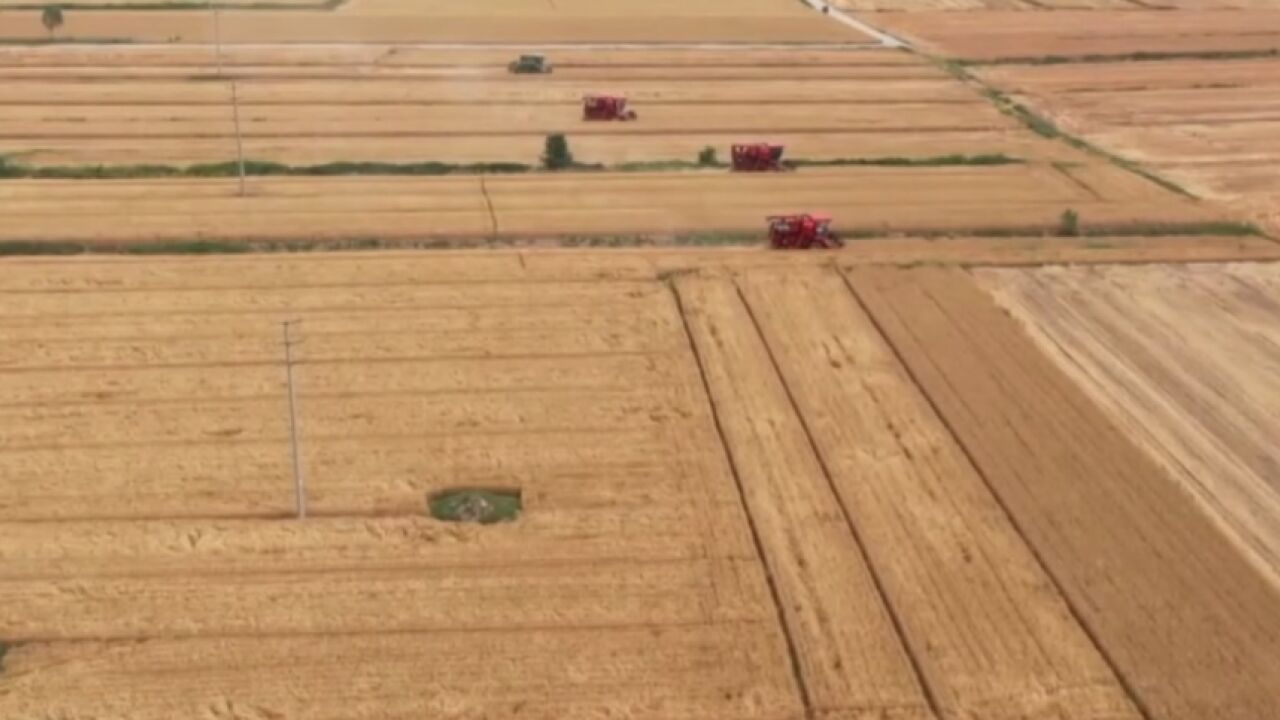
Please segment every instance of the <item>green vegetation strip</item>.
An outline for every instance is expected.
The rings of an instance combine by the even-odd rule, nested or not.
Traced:
[[[640,172],[687,171],[728,168],[729,164],[717,161],[666,160],[625,162],[612,165],[574,162],[553,171],[527,164],[507,162],[459,164],[429,161],[408,163],[347,161],[297,166],[258,160],[245,160],[244,167],[245,176],[343,176],[366,175],[407,176],[433,176],[457,174],[517,174],[535,172]],[[174,178],[236,178],[241,170],[235,161],[178,166],[155,164],[123,165],[33,166],[13,162],[0,155],[0,179],[39,179],[94,180]],[[785,161],[784,165],[791,168],[852,166],[893,167],[989,166],[1023,163],[1020,159],[998,154],[971,155],[954,154],[943,156],[914,158],[906,157],[799,159]]]
[[[703,247],[758,246],[765,243],[766,234],[763,229],[759,232],[737,231],[615,235],[567,236],[549,238],[430,238],[412,241],[383,240],[379,239],[261,241],[205,239],[119,243],[48,241],[0,241],[0,256],[53,256],[91,254],[175,255],[237,254],[255,252],[309,252],[330,250],[439,249],[474,247],[516,247],[549,241],[562,247],[587,248],[660,247]],[[1052,237],[1117,238],[1182,236],[1267,237],[1256,225],[1239,222],[1083,224],[1077,216],[1070,222],[1065,211],[1062,220],[1055,225],[931,229],[889,228],[848,228],[837,231],[847,241],[909,237],[932,239],[952,237],[1002,238]]]
[[[71,38],[50,37],[40,38],[24,38],[0,37],[0,46],[8,45],[25,46],[68,45],[115,45],[130,44],[135,43],[134,39],[118,37],[93,37]],[[9,8],[0,5],[0,12]]]
[[[897,167],[935,167],[958,166],[991,166],[1021,164],[1023,160],[1000,154],[986,154],[974,155],[953,154],[949,155],[919,158],[901,157],[818,159],[820,160],[800,159],[784,161],[784,165],[795,168],[812,167],[866,166]]]
[[[521,492],[517,490],[501,490],[478,488],[465,488],[451,490],[431,495],[428,500],[428,509],[431,516],[436,519],[451,522],[469,522],[483,524],[491,524],[516,520],[522,510]]]
[[[967,67],[1001,65],[1047,65],[1089,63],[1143,62],[1186,60],[1237,60],[1273,58],[1280,57],[1280,48],[1228,51],[1147,51],[1119,54],[1046,55],[1042,56],[1016,56],[987,59],[961,59],[953,61],[957,65]]]
[[[338,176],[361,175],[434,175],[490,173],[497,174],[525,173],[534,170],[533,166],[517,163],[486,163],[458,164],[435,162],[400,163],[378,162],[336,162],[314,165],[293,166],[280,163],[252,160],[245,160],[244,171],[247,176]],[[237,177],[240,171],[239,163],[235,161],[189,165],[184,167],[153,164],[128,165],[32,166],[12,163],[0,157],[0,179],[52,179],[93,180],[171,178],[177,177],[202,178]]]

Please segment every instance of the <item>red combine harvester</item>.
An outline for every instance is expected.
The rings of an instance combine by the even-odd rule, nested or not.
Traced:
[[[843,247],[843,243],[830,228],[832,218],[820,215],[804,214],[783,216],[772,216],[768,217],[771,246],[776,249],[826,249]]]
[[[637,115],[634,111],[627,108],[627,98],[619,96],[611,96],[590,95],[583,97],[583,114],[584,120],[621,121],[629,121],[637,119]]]
[[[732,163],[732,169],[736,172],[775,172],[784,170],[781,160],[784,150],[784,146],[765,143],[756,143],[752,144],[736,144],[731,147]]]

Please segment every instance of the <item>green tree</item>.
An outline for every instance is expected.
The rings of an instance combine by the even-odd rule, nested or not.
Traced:
[[[713,166],[718,164],[717,152],[715,148],[711,146],[706,146],[698,153],[698,164],[702,166]]]
[[[55,31],[64,24],[64,16],[62,8],[56,5],[49,5],[44,7],[41,19],[42,23],[52,38]]]
[[[1073,209],[1067,209],[1061,214],[1058,232],[1059,236],[1072,237],[1080,235],[1079,218],[1078,213]]]
[[[551,134],[546,136],[544,153],[542,159],[545,168],[549,170],[558,170],[567,168],[573,165],[574,161],[567,139],[563,134]]]

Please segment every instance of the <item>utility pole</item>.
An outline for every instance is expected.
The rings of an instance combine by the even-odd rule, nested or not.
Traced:
[[[239,184],[239,196],[244,197],[246,193],[245,182],[245,164],[243,150],[240,119],[238,108],[238,95],[237,82],[233,79],[231,83],[233,110],[233,118],[237,153]]]
[[[306,519],[306,500],[305,483],[300,460],[297,417],[297,403],[293,369],[294,363],[292,351],[293,341],[291,334],[292,326],[301,321],[294,320],[282,322],[285,352],[285,359],[288,394],[291,452],[296,504],[296,515],[299,520]]]

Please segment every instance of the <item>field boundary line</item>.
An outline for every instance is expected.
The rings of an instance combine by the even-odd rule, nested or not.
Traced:
[[[767,582],[775,613],[775,621],[782,633],[786,643],[791,673],[799,694],[806,718],[814,718],[816,709],[805,677],[802,671],[798,648],[784,612],[782,598],[773,572],[766,558],[764,546],[755,518],[751,512],[737,464],[729,445],[712,392],[702,357],[689,324],[684,303],[679,290],[674,283],[667,281],[666,285],[674,300],[688,346],[697,367],[702,387],[703,400],[707,407],[720,444],[720,451],[726,459],[737,492],[738,502],[742,509],[751,534],[757,562]]]
[[[934,416],[939,420],[976,474],[1015,532],[1068,610],[1073,620],[1082,630],[1108,667],[1120,686],[1144,720],[1155,720],[1150,710],[1121,671],[1108,651],[1100,641],[1095,631],[1083,617],[1069,595],[1064,590],[1058,577],[1044,560],[1040,551],[1027,537],[1022,525],[989,479],[985,470],[976,460],[965,441],[956,431],[952,422],[937,405],[933,397],[920,381],[915,370],[907,363],[900,350],[883,327],[880,318],[865,301],[847,272],[842,270],[839,274],[850,294],[867,316],[900,367],[925,400]],[[969,278],[973,278],[966,270],[960,270]]]
[[[769,50],[823,50],[850,51],[881,50],[886,46],[879,42],[810,42],[804,41],[784,42],[731,41],[677,42],[567,42],[563,41],[518,43],[512,42],[395,42],[376,41],[365,43],[346,41],[323,42],[305,41],[301,42],[245,43],[223,43],[225,50],[318,49],[349,48],[357,49],[388,48],[435,50],[513,50],[531,52],[542,50],[587,50],[600,51],[623,50],[741,50],[746,51]],[[83,43],[83,49],[101,52],[118,52],[121,45],[130,49],[173,50],[176,44],[166,43],[125,41],[113,43],[108,47],[98,43]],[[214,48],[214,42],[182,43],[176,46],[182,49]],[[37,46],[46,46],[51,44],[42,40]],[[77,50],[82,49],[82,44],[76,43]],[[876,30],[873,36],[881,34]]]
[[[71,573],[19,574],[0,574],[0,581],[33,583],[75,579],[138,581],[190,579],[200,581],[243,578],[247,579],[286,576],[356,575],[389,578],[405,574],[417,578],[433,574],[448,576],[454,571],[466,570],[477,571],[510,568],[532,569],[553,568],[628,566],[660,567],[707,564],[719,560],[739,560],[750,561],[754,558],[727,553],[710,556],[670,554],[656,557],[637,558],[615,553],[611,555],[530,559],[493,562],[440,562],[433,558],[407,559],[398,563],[381,557],[376,568],[371,569],[367,560],[308,567],[279,567],[261,566],[245,568],[228,567],[220,569],[191,569],[180,564],[192,557],[198,557],[201,553],[191,552],[175,562],[172,570],[98,571],[76,571]],[[390,519],[420,518],[421,510],[403,513],[351,513],[352,517],[382,517]],[[308,508],[308,519],[315,517],[343,518],[348,514],[313,512]],[[756,621],[762,624],[771,622],[767,617]],[[49,523],[54,525],[67,521],[55,520]]]
[[[251,640],[320,637],[341,637],[403,635],[427,635],[489,633],[547,633],[551,632],[584,633],[617,630],[647,630],[655,627],[665,629],[719,627],[767,627],[769,623],[767,619],[744,620],[664,622],[660,623],[603,623],[575,625],[526,625],[516,628],[509,626],[472,626],[453,629],[449,627],[409,629],[359,630],[330,629],[285,632],[275,631],[237,632],[173,635],[146,634],[106,636],[29,636],[14,640],[11,644],[44,644],[78,642],[129,643],[140,640],[180,642],[237,639]]]
[[[916,653],[905,632],[896,607],[892,603],[862,538],[836,486],[826,459],[814,438],[807,419],[800,407],[755,314],[754,310],[735,278],[732,282],[735,293],[751,321],[753,331],[764,348],[773,372],[784,391],[791,410],[796,417],[811,451],[819,466],[846,526],[852,537],[892,626],[898,642],[902,645],[918,684],[933,716],[938,719],[945,717],[922,668]]]
[[[499,233],[499,222],[497,217],[492,199],[487,189],[487,182],[485,173],[480,173],[479,182],[481,193],[485,202],[491,225],[491,237],[496,239]],[[523,267],[523,256],[521,255],[521,263]]]

